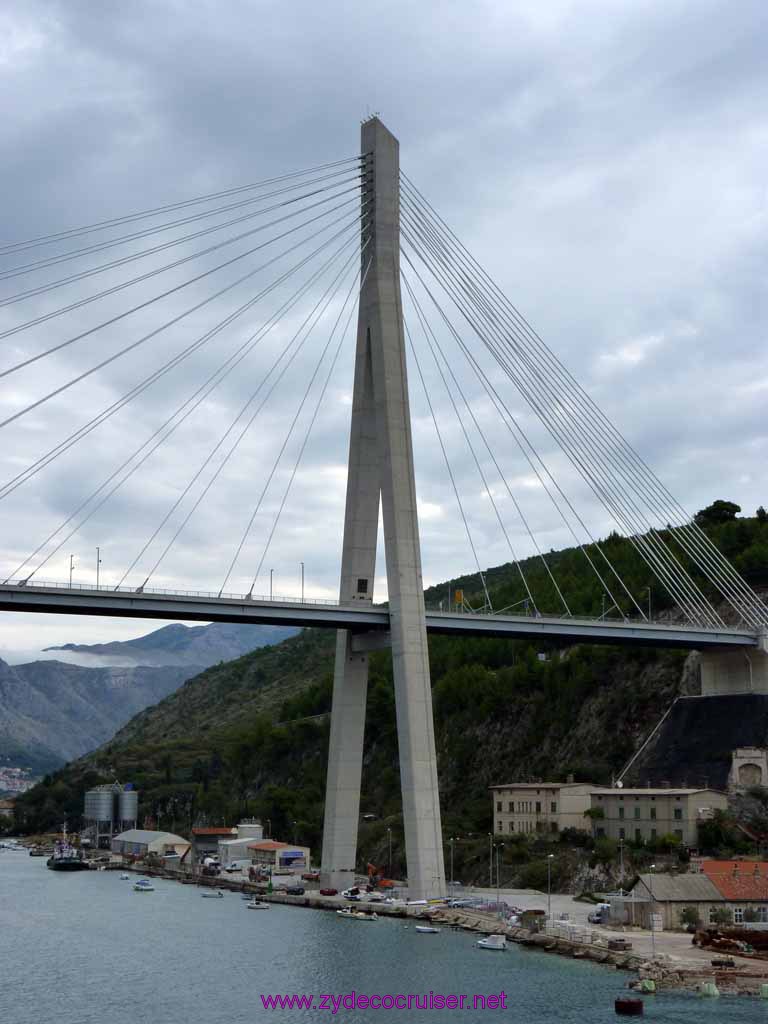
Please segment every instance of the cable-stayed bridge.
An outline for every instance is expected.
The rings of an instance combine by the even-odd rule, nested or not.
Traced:
[[[22,549],[6,542],[0,610],[206,621],[290,623],[338,629],[323,849],[323,874],[338,887],[354,878],[369,650],[392,648],[409,881],[412,893],[425,896],[443,891],[444,873],[427,642],[427,632],[694,648],[701,650],[704,691],[768,689],[768,609],[515,307],[399,166],[399,143],[376,116],[363,123],[359,154],[305,170],[0,246],[0,281],[8,291],[0,300],[0,421],[10,473],[0,484],[7,536],[41,520],[36,487],[88,443],[96,466],[73,487],[66,513]],[[277,535],[294,504],[307,529],[338,535],[340,527],[296,498],[355,317],[357,322],[339,600],[271,599],[255,597]],[[473,594],[436,609],[425,608],[408,371],[422,397],[477,577]],[[173,582],[172,567],[204,509],[217,501],[220,519],[237,523],[216,591],[189,593]],[[589,617],[543,544],[517,478],[521,469],[572,543],[603,602],[603,615]],[[106,537],[136,544],[117,577],[102,583],[97,552],[95,586],[45,579],[76,538],[90,535],[95,523]],[[515,577],[511,599],[495,610],[457,455],[459,445],[485,503],[487,518],[506,548]],[[132,498],[141,504],[145,472],[159,463],[172,479],[161,511],[146,530],[125,511]],[[596,540],[585,506],[599,507],[631,549],[629,572],[610,543]],[[656,621],[637,584],[637,567],[676,610],[680,621]],[[373,605],[379,517],[385,538],[387,605]],[[63,407],[72,428],[46,428],[46,412]],[[221,397],[240,384],[234,415]],[[102,402],[100,386],[109,374],[112,385]],[[184,381],[180,403],[172,395],[177,380]],[[242,595],[233,594],[233,581],[245,579]]]

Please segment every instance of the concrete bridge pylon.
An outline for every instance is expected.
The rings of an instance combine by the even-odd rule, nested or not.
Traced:
[[[361,125],[361,152],[365,154],[362,231],[362,285],[360,295],[340,591],[341,602],[372,602],[380,506],[383,519],[408,882],[411,898],[426,898],[446,892],[435,743],[416,497],[400,283],[399,220],[399,143],[376,116]],[[339,630],[337,639],[321,869],[324,883],[340,889],[354,883],[356,860],[369,656],[349,631]]]

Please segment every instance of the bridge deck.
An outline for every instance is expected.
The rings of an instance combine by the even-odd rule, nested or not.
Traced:
[[[387,631],[389,627],[389,609],[360,602],[346,605],[310,600],[247,598],[242,596],[136,590],[32,583],[26,584],[0,583],[0,611],[91,615],[178,621],[224,622],[342,628],[358,632]],[[759,637],[747,630],[728,627],[721,630],[629,620],[518,616],[437,611],[427,609],[427,628],[430,633],[518,638],[532,638],[636,646],[674,647],[694,649],[757,646]]]

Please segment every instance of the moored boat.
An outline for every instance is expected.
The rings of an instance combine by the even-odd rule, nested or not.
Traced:
[[[149,892],[154,891],[154,887],[149,879],[143,878],[136,882],[133,887],[133,890],[139,892]]]
[[[59,871],[77,871],[89,869],[89,864],[84,858],[82,851],[74,847],[68,840],[66,824],[62,827],[62,838],[55,841],[53,852],[45,864],[49,869]]]
[[[349,908],[345,908],[336,911],[337,916],[347,919],[363,921],[376,921],[378,918],[375,912],[369,914],[362,911],[356,910]]]
[[[440,929],[435,927],[429,926],[423,926],[417,925],[414,930],[419,933],[426,934],[434,934],[439,933]]]
[[[505,936],[496,934],[487,936],[477,941],[477,946],[483,949],[496,950],[505,950],[507,945]]]
[[[265,902],[253,899],[246,906],[247,909],[252,910],[270,910],[270,904]]]

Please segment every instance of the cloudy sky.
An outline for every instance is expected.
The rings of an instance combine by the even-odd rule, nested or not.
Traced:
[[[402,168],[681,502],[692,512],[719,497],[735,500],[749,513],[768,499],[764,470],[768,449],[765,269],[768,234],[767,6],[760,2],[527,2],[400,3],[138,2],[128,5],[29,2],[0,15],[0,108],[3,122],[2,245],[181,201],[357,155],[360,121],[375,110],[400,140]],[[297,594],[302,560],[308,596],[332,596],[338,581],[354,331],[348,332],[326,391],[320,390],[345,322],[349,274],[330,296],[308,341],[153,575],[152,586],[218,591],[317,364],[318,374],[227,584],[227,591],[245,593],[262,563],[254,592],[285,594]],[[187,496],[174,505],[324,291],[319,281],[254,352],[35,575],[37,579],[67,580],[72,554],[75,582],[92,582],[98,545],[103,582],[117,583],[139,555],[126,583],[141,584],[245,424],[239,420]],[[0,502],[0,558],[5,579],[290,296],[286,285]],[[0,484],[8,481],[204,333],[291,263],[284,262],[181,319],[127,355],[0,429]],[[0,380],[0,419],[5,420],[256,267],[254,255]],[[473,569],[474,561],[414,364],[410,369],[425,581],[436,582]],[[0,372],[103,322],[228,257],[227,249],[2,338]],[[447,395],[423,346],[423,368],[482,567],[511,557]],[[468,372],[455,362],[470,403],[495,443],[500,462],[543,551],[572,540]],[[247,224],[0,307],[2,333],[248,228]],[[8,277],[16,267],[129,231],[128,227],[0,257],[0,301],[201,227],[200,222],[72,261]],[[149,630],[139,621],[1,616],[0,657],[18,658],[51,643],[126,638]],[[490,362],[487,369],[598,537],[615,526]],[[491,486],[518,554],[535,550],[498,481]],[[319,411],[271,545],[263,551],[316,403]],[[23,572],[57,548],[54,541]],[[170,510],[166,525],[140,554]]]

